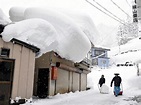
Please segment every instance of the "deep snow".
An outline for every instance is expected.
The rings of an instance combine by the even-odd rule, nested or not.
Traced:
[[[31,7],[33,8],[25,8],[25,9],[18,7],[14,7],[10,9],[10,19],[12,19],[12,21],[18,21],[7,25],[5,28],[3,33],[0,34],[2,34],[2,38],[7,42],[14,38],[21,40],[27,43],[31,44],[40,48],[40,55],[41,55],[46,52],[48,52],[52,50],[56,52],[63,58],[74,61],[74,62],[78,62],[82,61],[90,50],[91,46],[91,43],[96,42],[93,40],[97,40],[98,35],[95,27],[93,22],[91,18],[85,14],[78,14],[74,16],[71,13],[71,16],[66,14],[65,13],[53,10],[41,8]]]
[[[38,99],[35,97],[34,96],[33,103],[28,103],[24,105],[140,105],[141,103],[137,103],[134,99],[135,96],[137,96],[141,95],[141,82],[140,84],[141,76],[137,78],[136,72],[136,68],[135,66],[131,67],[115,67],[115,66],[108,69],[101,69],[96,67],[92,69],[92,71],[88,76],[88,82],[92,85],[90,85],[92,89],[85,91],[80,91],[82,92],[76,91],[75,93],[69,92],[71,93],[62,94],[58,94],[54,96],[49,96],[48,98],[44,99]],[[113,78],[115,72],[118,72],[122,78],[123,91],[123,95],[121,96],[115,97],[113,94],[113,87],[110,87],[110,83],[112,78]],[[99,92],[97,84],[98,84],[98,81],[101,76],[101,74],[104,74],[106,79],[106,83],[105,83],[109,88],[109,94],[102,94]]]
[[[101,69],[96,67],[92,68],[92,72],[88,75],[88,87],[91,87],[91,89],[87,91],[78,92],[78,91],[74,93],[58,94],[54,96],[50,96],[46,99],[38,99],[34,96],[32,104],[27,102],[25,105],[140,105],[141,103],[137,103],[138,99],[137,97],[141,95],[141,77],[137,75],[137,70],[136,65],[129,67],[116,67],[117,62],[118,63],[124,63],[128,61],[132,62],[130,63],[135,63],[140,61],[141,54],[140,51],[141,40],[138,37],[127,44],[123,46],[119,46],[115,48],[112,48],[109,55],[110,57],[111,66],[107,69]],[[81,59],[85,57],[84,55],[89,51],[90,47],[90,39],[94,37],[93,34],[89,34],[93,31],[87,32],[89,28],[79,27],[82,25],[75,24],[74,20],[69,17],[65,14],[48,11],[48,13],[47,14],[40,10],[35,8],[30,8],[26,10],[24,19],[27,19],[23,21],[21,17],[21,21],[15,23],[11,23],[11,24],[7,26],[2,34],[5,41],[9,41],[12,38],[19,38],[19,39],[34,45],[41,46],[41,52],[42,51],[47,51],[47,49],[51,49],[51,48],[55,49],[60,50],[59,54],[66,58],[71,60],[78,61],[83,60]],[[98,81],[102,74],[104,74],[106,79],[106,86],[110,86],[111,79],[113,78],[115,72],[118,72],[122,78],[123,91],[123,95],[121,96],[115,97],[113,94],[113,88],[109,87],[109,94],[101,94],[98,89]],[[1,23],[5,24],[5,20],[8,20],[5,18],[3,18],[4,15],[0,17]],[[39,44],[47,44],[47,46],[46,47]],[[49,36],[46,36],[45,32],[49,34]],[[45,37],[48,37],[46,43]],[[17,12],[21,13],[20,11],[25,9],[22,9]],[[58,24],[62,26],[62,28],[59,27]],[[59,45],[63,45],[61,46],[56,46],[56,44]],[[10,21],[6,21],[7,24]],[[39,36],[41,33],[43,36]],[[64,37],[61,37],[65,35],[68,35]],[[41,15],[39,17],[39,14],[43,14]],[[63,18],[65,20],[62,20],[62,16]],[[40,40],[40,39],[44,39],[45,40]],[[36,14],[36,10],[38,10],[37,12]],[[12,15],[10,16],[14,16],[16,15]],[[81,35],[81,37],[79,36],[77,35]],[[59,14],[60,16],[56,15]],[[19,15],[22,16],[22,14]],[[28,24],[30,25],[25,25]],[[64,28],[65,30],[62,29]],[[60,48],[55,48],[58,47]],[[73,49],[75,50],[70,50]]]
[[[137,38],[122,46],[120,50],[122,52],[129,50],[133,50],[132,49],[131,45],[135,47],[132,47],[138,51],[132,52],[129,51],[129,52],[122,54],[118,52],[119,48],[117,47],[114,48],[109,51],[110,54],[109,55],[111,59],[111,65],[109,68],[105,69],[101,69],[97,67],[93,67],[91,70],[92,72],[88,74],[88,87],[92,88],[91,89],[86,91],[76,91],[75,93],[69,92],[71,93],[62,94],[58,94],[54,96],[49,96],[48,98],[44,99],[39,99],[35,97],[33,97],[33,103],[26,103],[25,105],[70,105],[141,105],[141,76],[137,76],[137,72],[136,61],[139,61],[141,56],[140,49],[140,44],[141,42],[139,38]],[[110,87],[110,85],[111,81],[114,76],[114,73],[119,73],[122,79],[122,83],[123,95],[116,97],[114,96],[113,91],[113,87]],[[109,94],[102,94],[99,92],[98,85],[99,78],[100,78],[102,74],[105,76],[106,81],[105,86],[106,84],[109,88]],[[126,67],[126,66],[117,67],[116,64],[117,63],[124,63],[129,60],[133,61],[131,62],[136,64],[133,65],[135,66],[130,66]],[[137,56],[133,56],[137,54],[139,55]],[[122,59],[124,59],[124,62],[123,61]],[[122,57],[119,56],[123,55],[122,56]]]

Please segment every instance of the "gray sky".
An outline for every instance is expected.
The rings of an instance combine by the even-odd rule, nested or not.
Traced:
[[[9,15],[9,9],[14,6],[25,7],[34,7],[32,6],[40,7],[44,7],[48,8],[49,7],[58,9],[56,8],[58,8],[62,9],[67,10],[79,11],[89,13],[92,18],[94,22],[95,25],[102,24],[100,23],[107,25],[116,25],[120,22],[118,22],[104,14],[92,6],[84,0],[0,0],[0,7],[7,16]],[[111,2],[111,0],[95,0],[98,2],[103,6],[113,13],[113,14],[117,16],[121,19],[125,20],[127,19],[127,15],[124,13],[117,7]],[[127,13],[131,16],[132,16],[131,4],[130,6],[128,6],[130,5],[132,0],[113,0],[116,3]],[[89,0],[91,3],[96,4],[93,0]]]

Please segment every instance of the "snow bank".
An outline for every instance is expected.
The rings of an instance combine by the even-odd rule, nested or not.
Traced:
[[[140,83],[141,79],[141,76],[135,76],[131,78],[130,81],[131,82],[128,82],[130,86],[130,88],[135,87],[141,89],[141,81]]]
[[[127,44],[119,46],[112,48],[110,52],[108,52],[109,57],[110,55],[111,61],[110,59],[111,63],[115,62],[116,63],[123,63],[128,62],[137,63],[135,62],[140,61],[141,51],[141,47],[140,49],[141,43],[141,39],[137,38],[136,38],[132,40],[127,43]]]

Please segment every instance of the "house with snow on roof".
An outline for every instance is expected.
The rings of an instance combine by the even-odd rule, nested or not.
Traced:
[[[99,47],[94,47],[94,45],[91,49],[91,51],[89,52],[91,56],[90,56],[92,60],[92,66],[97,66],[101,68],[105,68],[109,67],[109,60],[108,53],[106,52],[110,51],[110,49]]]
[[[30,61],[30,57],[25,54],[26,53],[31,52],[26,50],[22,51],[24,47],[19,47],[19,53],[24,53],[24,56],[17,54],[17,59],[20,59],[19,63],[27,70],[20,69],[22,70],[14,73],[20,73],[12,77],[19,81],[17,82],[13,81],[13,83],[17,84],[18,82],[19,86],[15,85],[13,94],[9,94],[7,100],[8,102],[9,97],[13,100],[17,97],[21,96],[22,99],[28,99],[34,95],[42,98],[59,93],[73,92],[78,91],[86,90],[87,86],[87,74],[90,73],[89,64],[83,61],[83,60],[89,51],[91,47],[91,42],[94,42],[95,38],[94,37],[95,31],[93,31],[95,28],[91,19],[83,14],[82,16],[74,15],[77,17],[73,18],[73,15],[60,12],[51,10],[46,10],[38,8],[24,8],[26,9],[10,8],[10,19],[14,22],[8,22],[5,27],[2,33],[1,32],[3,43],[10,43],[14,39],[15,39],[13,44],[15,44],[15,40],[20,45],[26,45],[31,46],[30,49],[35,50],[33,54],[34,58],[32,58],[33,62]],[[16,49],[13,49],[12,51],[16,53]],[[31,88],[26,89],[29,85]],[[31,76],[30,80],[27,76]],[[35,62],[35,70],[34,67],[34,60]],[[10,49],[10,54],[12,53]],[[31,93],[33,89],[33,94]],[[26,59],[25,61],[22,59]],[[31,68],[27,68],[31,66]],[[4,94],[3,92],[0,94]],[[12,56],[13,58],[13,55],[9,55]],[[36,54],[36,61],[35,59]],[[30,82],[29,84],[28,79]],[[23,87],[22,82],[24,85]]]
[[[32,97],[33,93],[33,85],[35,61],[35,57],[37,52],[39,52],[39,48],[33,46],[21,41],[14,38],[8,42],[3,41],[2,36],[0,38],[0,105],[9,105],[10,99],[15,100],[17,96],[23,99],[27,98],[28,99],[30,99]],[[25,103],[25,100],[24,101]],[[17,102],[18,104],[18,101]]]
[[[44,54],[41,57],[37,58],[36,57],[35,70],[34,87],[34,95],[39,97],[42,98],[46,98],[47,96],[51,96],[55,95],[59,93],[61,94],[65,93],[78,91],[82,91],[86,90],[87,86],[87,74],[91,72],[89,68],[89,65],[82,62],[78,63],[75,63],[72,61],[62,58],[56,53],[52,51]]]

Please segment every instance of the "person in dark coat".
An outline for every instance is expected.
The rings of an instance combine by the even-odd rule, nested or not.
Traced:
[[[101,79],[100,77],[99,82],[100,88],[105,82],[105,80],[104,75],[101,75]]]
[[[120,85],[122,81],[121,76],[120,78],[119,73],[115,73],[114,75],[116,76],[114,77],[113,78],[111,82],[111,88],[114,81],[114,88],[115,96],[117,97],[119,95],[120,91]]]

